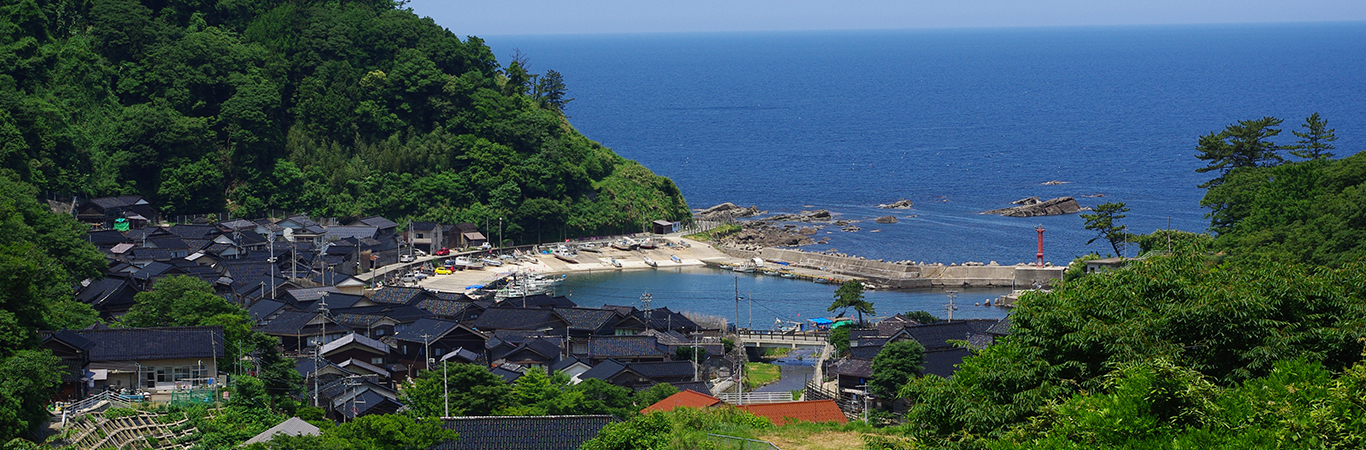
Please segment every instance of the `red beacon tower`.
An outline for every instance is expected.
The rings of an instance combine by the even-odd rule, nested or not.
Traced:
[[[1044,264],[1043,249],[1043,234],[1045,230],[1041,224],[1036,226],[1035,230],[1038,235],[1038,249],[1036,255],[1036,267],[1043,267],[1045,263]]]

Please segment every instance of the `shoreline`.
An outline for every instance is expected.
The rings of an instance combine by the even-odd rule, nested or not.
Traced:
[[[1061,278],[1066,266],[1037,267],[1023,263],[1008,265],[973,263],[956,264],[894,263],[848,256],[779,248],[766,247],[757,252],[722,248],[676,235],[667,235],[658,237],[671,244],[657,248],[625,251],[602,245],[597,252],[578,252],[577,263],[565,262],[552,255],[534,254],[535,262],[520,262],[497,267],[459,271],[448,275],[434,275],[418,282],[418,286],[442,292],[465,292],[469,286],[481,285],[517,272],[545,275],[561,275],[610,271],[655,270],[643,260],[648,257],[657,263],[658,268],[689,267],[711,267],[725,269],[750,263],[757,256],[765,261],[764,271],[771,275],[783,273],[784,277],[836,285],[851,279],[863,281],[876,290],[913,290],[939,288],[998,288],[1031,289]],[[621,267],[611,266],[610,259],[617,259]],[[678,256],[679,262],[673,262],[672,256]]]

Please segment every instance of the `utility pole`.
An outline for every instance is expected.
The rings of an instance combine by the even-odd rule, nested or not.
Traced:
[[[747,359],[743,341],[742,342],[739,326],[740,318],[739,305],[741,298],[738,293],[738,273],[734,277],[736,317],[736,346],[738,353],[736,357],[734,374],[737,388],[737,404],[743,404],[743,372],[745,359]]]
[[[431,335],[427,334],[420,335],[424,341],[424,356],[426,357],[425,362],[424,370],[430,370],[430,365],[432,361],[430,352],[429,339]]]
[[[270,251],[270,256],[269,260],[270,264],[270,269],[271,297],[272,301],[276,298],[275,293],[275,289],[276,281],[274,277],[276,266],[276,259],[274,254],[273,245],[275,241],[275,236],[273,232],[267,235]]]
[[[954,301],[957,291],[951,290],[945,291],[949,298],[949,303],[944,307],[947,311],[947,322],[953,322],[953,312],[956,308]]]
[[[443,370],[443,389],[444,411],[443,417],[450,417],[449,410],[449,397],[448,382],[447,361],[443,360],[442,362]]]
[[[320,390],[319,381],[319,375],[322,365],[321,350],[322,342],[315,343],[315,365],[313,373],[314,383],[314,393],[313,397],[314,403],[314,407],[318,407],[319,403],[319,394]],[[325,319],[327,314],[327,305],[326,303],[327,291],[322,291],[320,294],[319,312]],[[322,332],[321,341],[326,341],[326,320],[323,319],[321,330]]]
[[[642,304],[647,316],[647,329],[651,328],[653,324],[653,317],[652,310],[650,306],[652,299],[652,295],[647,292],[640,297]]]

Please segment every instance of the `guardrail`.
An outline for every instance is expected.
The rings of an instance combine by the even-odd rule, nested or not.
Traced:
[[[717,394],[717,398],[728,404],[736,405],[741,404],[772,403],[776,403],[793,402],[792,393],[788,391],[781,391],[779,392],[746,392],[737,394],[733,392],[725,392]]]
[[[111,407],[130,408],[132,404],[117,393],[110,391],[105,391],[100,393],[76,402],[64,404],[59,403],[58,411],[65,411],[68,417],[73,417],[85,414],[88,410],[97,406],[102,402],[107,402]]]

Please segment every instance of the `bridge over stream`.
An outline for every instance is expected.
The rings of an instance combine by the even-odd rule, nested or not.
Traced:
[[[788,332],[778,331],[740,329],[738,333],[740,339],[745,347],[786,347],[795,348],[802,347],[823,348],[829,339],[829,331],[792,331]]]

